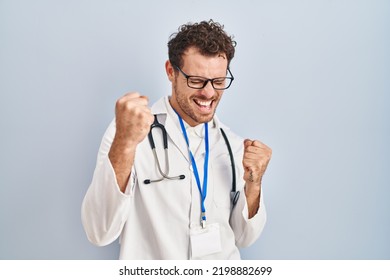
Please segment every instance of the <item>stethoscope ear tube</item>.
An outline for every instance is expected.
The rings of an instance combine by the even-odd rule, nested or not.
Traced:
[[[162,178],[154,180],[149,179],[145,179],[144,182],[144,184],[149,184],[159,182],[165,179],[172,180],[181,180],[185,179],[185,175],[181,175],[173,177],[163,176]]]
[[[153,180],[151,179],[146,179],[144,180],[144,184],[149,184],[157,182],[159,182],[165,179],[174,180],[181,180],[185,179],[185,175],[172,176],[168,176],[169,172],[168,146],[167,133],[164,126],[160,123],[158,122],[157,115],[154,115],[155,117],[154,121],[150,128],[150,130],[148,136],[150,144],[159,172],[162,177],[158,179]],[[163,145],[165,153],[166,172],[162,171],[158,157],[156,152],[155,143],[153,139],[153,135],[152,132],[153,128],[157,128],[156,127],[161,129],[163,138]]]

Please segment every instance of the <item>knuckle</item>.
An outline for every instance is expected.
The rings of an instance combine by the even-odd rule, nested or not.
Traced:
[[[122,97],[120,98],[116,101],[116,108],[118,109],[122,107],[125,102],[124,98]]]
[[[128,101],[123,104],[124,109],[128,112],[133,112],[133,114],[136,110],[136,107],[134,107],[133,103],[130,101]]]

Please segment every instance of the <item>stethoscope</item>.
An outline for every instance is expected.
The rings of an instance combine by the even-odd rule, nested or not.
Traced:
[[[153,180],[149,179],[144,180],[144,184],[148,184],[152,183],[159,182],[165,179],[172,180],[181,180],[185,178],[185,175],[172,176],[168,176],[169,170],[168,146],[168,142],[166,129],[165,128],[162,124],[158,122],[157,117],[157,115],[154,115],[155,117],[153,124],[151,126],[148,136],[150,144],[159,172],[162,177],[158,179]],[[152,129],[157,128],[161,129],[162,133],[163,141],[163,145],[165,156],[165,162],[166,170],[164,173],[161,168],[161,167],[156,151],[155,143],[153,138]]]
[[[168,140],[167,133],[165,128],[162,124],[158,122],[157,115],[154,115],[154,121],[151,126],[148,135],[149,142],[160,174],[162,178],[156,179],[145,179],[143,184],[149,184],[162,181],[165,179],[172,180],[183,180],[185,177],[185,175],[169,176],[169,169],[168,146]],[[231,196],[232,206],[233,207],[235,206],[239,198],[240,192],[236,190],[236,180],[235,163],[234,158],[230,144],[228,139],[223,129],[220,128],[221,132],[226,144],[228,150],[231,163],[232,173],[232,188],[230,196]],[[161,130],[163,139],[163,145],[165,156],[165,163],[166,169],[164,173],[161,168],[161,167],[156,151],[155,143],[153,137],[152,131],[154,128],[158,128]]]

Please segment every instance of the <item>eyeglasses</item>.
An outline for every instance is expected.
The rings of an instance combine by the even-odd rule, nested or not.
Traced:
[[[234,79],[234,78],[229,68],[227,70],[230,76],[231,77],[222,77],[210,79],[198,76],[192,76],[188,75],[182,71],[179,67],[174,65],[175,68],[180,71],[187,80],[187,83],[188,87],[195,89],[202,89],[206,86],[208,82],[211,82],[212,87],[216,90],[224,90],[230,87],[231,84]]]

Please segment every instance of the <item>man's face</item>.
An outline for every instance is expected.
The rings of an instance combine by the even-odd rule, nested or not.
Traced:
[[[188,124],[192,126],[211,121],[215,113],[218,104],[224,91],[222,90],[215,90],[209,81],[203,89],[195,89],[188,87],[186,77],[179,71],[175,71],[172,65],[167,61],[166,68],[169,78],[172,83],[172,96],[170,100],[171,105]],[[184,63],[181,70],[189,76],[198,76],[209,79],[217,78],[226,76],[227,66],[227,60],[225,55],[223,54],[211,57],[201,55],[196,48],[190,48],[184,53],[183,58]]]

